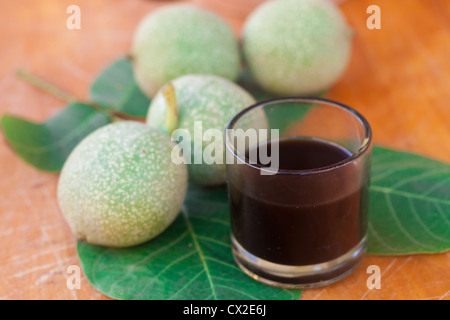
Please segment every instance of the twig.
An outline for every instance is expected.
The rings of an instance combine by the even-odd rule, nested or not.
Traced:
[[[27,71],[22,69],[18,69],[15,74],[20,78],[26,81],[26,82],[43,91],[54,96],[55,97],[68,103],[76,103],[76,102],[92,106],[95,110],[103,112],[109,115],[113,121],[124,120],[129,120],[142,121],[143,117],[134,116],[124,113],[120,111],[110,109],[103,106],[97,103],[90,101],[83,101],[60,89],[41,78]]]
[[[16,75],[30,84],[40,89],[45,92],[50,94],[68,103],[78,102],[78,99],[70,94],[58,88],[39,77],[36,76],[22,69],[18,69],[16,72]]]

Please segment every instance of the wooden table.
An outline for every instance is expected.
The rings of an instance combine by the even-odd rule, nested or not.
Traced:
[[[349,104],[364,114],[373,126],[375,143],[415,152],[450,163],[450,0],[347,0],[340,6],[356,32],[352,62],[345,75],[330,92],[328,97]],[[97,73],[107,64],[129,50],[133,31],[141,18],[154,8],[174,1],[152,1],[25,0],[0,2],[1,31],[0,36],[0,114],[8,113],[26,117],[36,121],[43,121],[63,108],[62,102],[28,85],[14,76],[15,68],[22,67],[44,78],[80,98],[86,98],[89,86]],[[0,145],[0,239],[2,246],[0,253],[0,299],[108,299],[92,287],[83,276],[80,289],[69,290],[66,285],[68,265],[79,265],[74,239],[57,206],[56,195],[57,175],[41,172],[31,167],[18,158],[1,138]],[[397,256],[381,257],[369,255],[351,276],[333,285],[324,288],[305,290],[301,299],[450,299],[450,252],[433,255]],[[246,15],[263,0],[197,0],[192,2],[211,9],[225,17],[238,35]],[[73,3],[81,7],[81,30],[66,29],[66,8]],[[366,7],[375,3],[381,8],[382,30],[368,30]],[[369,290],[366,285],[367,276],[366,270],[369,265],[378,265],[381,270],[381,289]]]

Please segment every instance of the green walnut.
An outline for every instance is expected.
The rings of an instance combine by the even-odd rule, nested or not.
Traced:
[[[155,237],[165,230],[174,220],[179,212],[186,194],[188,174],[185,164],[177,165],[171,161],[172,148],[179,148],[168,136],[141,123],[132,121],[123,121],[111,124],[96,130],[79,143],[65,162],[58,183],[58,202],[63,215],[77,238],[92,244],[113,247],[126,247],[140,244]]]
[[[353,33],[338,8],[331,1],[321,0],[278,0],[264,3],[250,15],[245,23],[243,31],[243,52],[248,67],[256,82],[266,90],[279,95],[314,95],[322,92],[329,88],[341,77],[349,62],[351,53],[351,41]]]
[[[238,47],[236,39],[231,29],[219,16],[207,10],[189,4],[175,4],[166,6],[156,10],[145,17],[135,31],[131,53],[136,81],[139,86],[148,96],[152,97],[166,83],[180,76],[188,74],[214,74],[232,80],[236,79],[239,73],[240,64]]]
[[[198,184],[206,186],[222,185],[226,180],[226,163],[223,136],[228,123],[238,112],[255,103],[254,98],[246,91],[235,83],[221,77],[210,75],[185,75],[170,82],[160,90],[154,98],[149,108],[146,121],[149,126],[155,127],[167,133],[172,133],[173,140],[182,141],[182,151],[185,159],[188,164],[189,179]]]

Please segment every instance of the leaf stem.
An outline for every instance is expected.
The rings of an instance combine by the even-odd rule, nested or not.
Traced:
[[[15,74],[20,78],[24,80],[28,83],[40,89],[45,92],[50,94],[68,103],[72,103],[78,101],[78,99],[70,94],[60,89],[39,77],[27,71],[22,69],[18,69]]]
[[[68,103],[76,103],[76,102],[89,105],[96,109],[98,111],[105,113],[110,116],[113,122],[123,120],[127,120],[142,121],[143,117],[134,116],[124,113],[120,111],[110,109],[103,106],[97,103],[90,101],[83,101],[51,84],[45,80],[27,71],[19,68],[16,72],[17,76],[31,85],[59,99]]]

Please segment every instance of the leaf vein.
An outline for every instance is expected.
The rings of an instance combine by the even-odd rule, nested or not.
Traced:
[[[409,232],[404,228],[400,220],[399,219],[395,209],[389,196],[389,194],[385,193],[385,198],[390,212],[400,231],[412,242],[420,246],[425,247],[430,247],[426,245],[420,242],[419,242],[411,236]]]
[[[206,241],[214,243],[218,245],[220,245],[227,248],[231,248],[231,245],[222,241],[211,238],[206,236],[202,236],[198,235],[198,239],[206,240]]]
[[[139,293],[134,297],[139,297],[146,292],[147,287],[150,285],[159,277],[172,267],[177,264],[186,259],[195,253],[195,249],[191,251],[173,260],[159,272],[155,275],[149,279],[149,280],[143,288],[140,293]]]
[[[197,252],[199,256],[202,263],[204,269],[206,273],[207,277],[214,299],[217,300],[217,296],[215,290],[212,280],[211,275],[202,250],[197,240],[197,237],[193,229],[193,227],[189,219],[189,218],[186,206],[183,206],[182,209],[183,216],[185,220],[188,229],[194,243]]]
[[[259,299],[248,293],[231,287],[224,285],[217,285],[217,287],[221,287],[228,290],[232,291],[237,292],[254,300],[259,300]]]
[[[391,194],[401,196],[408,198],[421,200],[431,202],[440,203],[450,205],[450,200],[443,199],[431,197],[427,197],[420,194],[410,193],[410,192],[393,189],[392,188],[373,185],[370,188],[371,191],[380,192],[384,194]]]
[[[215,258],[211,257],[206,257],[207,260],[210,260],[218,263],[229,267],[233,269],[235,269],[241,272],[243,271],[236,266],[227,262],[219,260]]]
[[[435,239],[441,241],[447,242],[448,240],[441,237],[432,232],[422,220],[415,207],[411,199],[409,197],[408,199],[409,205],[414,216],[421,226],[426,232],[428,234]]]
[[[383,239],[376,231],[372,223],[370,221],[368,224],[369,230],[370,230],[372,235],[373,235],[377,238],[378,242],[382,244],[385,248],[387,248],[392,251],[397,252],[399,251],[399,249],[392,247],[386,243]]]
[[[166,299],[168,300],[172,300],[174,296],[178,295],[181,292],[187,288],[192,283],[202,274],[206,271],[205,270],[201,270],[193,277],[187,282],[183,286],[183,287],[178,290],[168,298]]]

